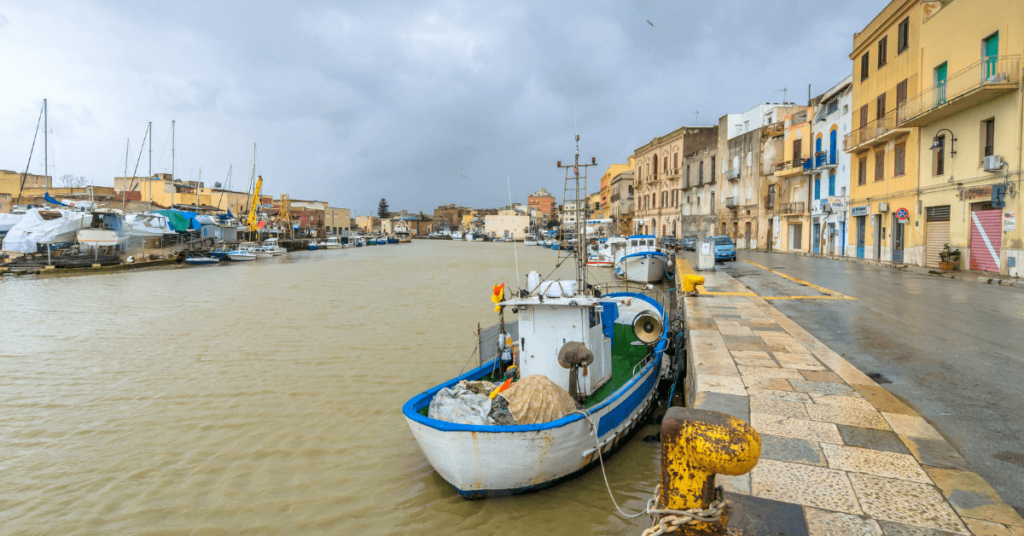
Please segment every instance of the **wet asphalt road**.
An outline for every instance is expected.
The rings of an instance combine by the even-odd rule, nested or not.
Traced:
[[[791,255],[740,251],[737,261],[717,265],[761,296],[809,296],[822,294],[749,264],[744,259],[857,299],[853,300],[774,300],[770,303],[866,374],[880,374],[879,383],[920,413],[958,450],[972,468],[994,486],[1006,502],[1024,516],[1024,294],[1023,290],[899,271],[870,265]],[[686,257],[696,266],[695,254],[687,252]]]

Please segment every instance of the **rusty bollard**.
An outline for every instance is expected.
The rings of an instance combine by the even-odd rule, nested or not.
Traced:
[[[691,293],[696,292],[696,286],[705,284],[705,278],[702,276],[694,274],[688,274],[683,276],[683,291],[686,293]]]
[[[673,407],[665,413],[661,427],[661,439],[662,443],[660,508],[669,510],[706,509],[716,498],[715,474],[736,476],[749,472],[759,460],[761,443],[758,433],[747,423],[728,414],[691,408]],[[725,534],[728,513],[726,508],[717,522],[682,526],[682,534]]]

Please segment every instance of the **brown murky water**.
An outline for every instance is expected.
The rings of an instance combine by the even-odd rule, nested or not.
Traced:
[[[419,241],[406,245],[301,253],[250,263],[68,278],[0,277],[0,532],[7,534],[533,534],[639,534],[648,520],[625,520],[613,512],[599,469],[550,490],[524,496],[466,502],[432,470],[413,439],[399,410],[408,397],[457,374],[469,363],[477,322],[487,326],[496,322],[489,291],[496,281],[516,286],[512,244]],[[649,425],[608,462],[608,475],[619,501],[635,511],[643,508],[658,479],[658,447],[640,440],[657,429]],[[546,275],[554,267],[555,251],[518,245],[521,274],[533,268]]]

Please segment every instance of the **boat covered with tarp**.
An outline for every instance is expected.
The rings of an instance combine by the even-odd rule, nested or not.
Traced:
[[[76,239],[79,230],[91,226],[92,218],[90,213],[79,212],[60,209],[47,209],[33,208],[28,210],[14,226],[9,229],[3,240],[2,247],[4,251],[27,253],[34,253],[40,250],[40,246],[46,247],[73,243]]]
[[[170,219],[166,215],[155,213],[143,213],[139,214],[130,214],[125,217],[131,226],[131,237],[157,237],[176,234],[170,223]]]

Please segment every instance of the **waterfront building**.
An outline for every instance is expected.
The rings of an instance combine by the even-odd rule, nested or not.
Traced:
[[[334,207],[328,207],[324,210],[324,222],[326,234],[330,236],[348,237],[350,230],[350,209]]]
[[[717,220],[715,171],[717,160],[718,148],[717,143],[703,148],[686,155],[682,164],[682,178],[680,182],[681,207],[679,216],[680,222],[680,238],[687,237],[705,238],[716,234]],[[640,232],[639,225],[635,224]]]
[[[454,204],[445,204],[437,207],[433,212],[433,220],[436,228],[441,229],[445,228],[449,230],[456,229],[461,226],[463,215],[468,214],[472,209],[468,207],[459,206]]]
[[[513,239],[521,242],[529,231],[530,225],[530,216],[514,209],[499,210],[497,214],[488,214],[483,217],[484,225],[484,231],[487,236],[493,238]]]
[[[738,248],[754,249],[766,243],[767,233],[767,213],[763,191],[768,178],[773,170],[770,166],[767,171],[762,166],[764,147],[764,127],[778,123],[781,118],[803,108],[787,103],[761,103],[740,114],[728,114],[719,118],[717,146],[717,160],[721,164],[713,171],[716,175],[714,182],[719,185],[717,190],[715,222],[710,219],[692,226],[700,236],[700,225],[717,225],[717,234],[730,236]],[[776,153],[772,152],[771,161]],[[695,220],[692,213],[690,219]]]
[[[657,137],[647,144],[634,151],[634,188],[637,197],[635,206],[633,223],[635,231],[660,237],[668,235],[679,237],[681,231],[679,213],[681,189],[682,164],[686,155],[717,144],[718,125],[711,127],[682,127],[663,136]],[[713,177],[714,170],[708,170]]]
[[[909,57],[918,57],[922,90],[910,93],[897,118],[900,129],[920,129],[915,149],[907,154],[916,154],[920,197],[917,203],[890,204],[890,228],[904,230],[916,253],[903,261],[936,268],[944,243],[961,252],[959,269],[979,270],[1018,277],[1024,275],[1021,265],[1024,260],[1024,233],[1015,220],[1024,208],[1018,191],[1020,185],[1022,134],[1021,58],[1024,53],[1021,22],[1024,18],[1024,4],[1018,0],[986,0],[981,6],[978,1],[957,0],[950,2],[929,2],[916,9],[921,20],[917,47]],[[896,210],[905,207],[910,212],[907,225],[897,223]],[[1005,187],[1005,196],[997,195]]]
[[[633,167],[632,156],[627,164],[611,164],[602,176],[600,180],[600,185],[599,194],[600,202],[599,211],[595,213],[594,218],[612,218],[611,203],[612,205],[611,197],[613,196],[612,185],[612,180],[617,176],[623,173],[632,171]]]
[[[811,232],[811,250],[814,254],[845,256],[848,231],[848,219],[850,176],[850,155],[839,148],[839,137],[849,133],[852,125],[852,74],[814,100],[814,119],[811,125],[813,152],[809,166],[812,171]]]
[[[632,156],[627,169],[618,173],[611,178],[609,185],[609,198],[608,217],[613,220],[613,232],[624,235],[629,235],[633,232],[632,217],[634,198],[634,171],[633,171]]]
[[[53,188],[52,177],[48,176],[29,174],[24,178],[24,184],[22,184],[23,176],[21,172],[6,170],[0,170],[0,194],[10,194],[15,201],[20,194],[24,194],[23,189],[38,189],[47,190]]]
[[[355,217],[357,229],[361,232],[366,233],[375,232],[380,226],[380,220],[376,216],[370,215],[364,215]]]
[[[854,34],[852,60],[853,89],[852,96],[853,130],[844,137],[844,151],[851,155],[850,228],[846,255],[884,261],[920,263],[925,248],[906,230],[918,226],[922,215],[916,206],[917,198],[920,127],[897,122],[899,110],[906,105],[908,96],[918,94],[922,85],[920,36],[923,11],[934,9],[940,3],[915,0],[892,0],[861,32]],[[908,217],[904,219],[895,217],[900,208],[906,210]],[[984,10],[984,17],[995,17]]]
[[[556,212],[557,202],[555,196],[549,193],[543,187],[539,191],[528,195],[527,200],[528,207],[536,208],[546,215],[549,220],[557,216]]]
[[[603,218],[602,213],[601,192],[599,191],[591,194],[586,197],[585,214],[584,212],[585,219],[596,219]]]

